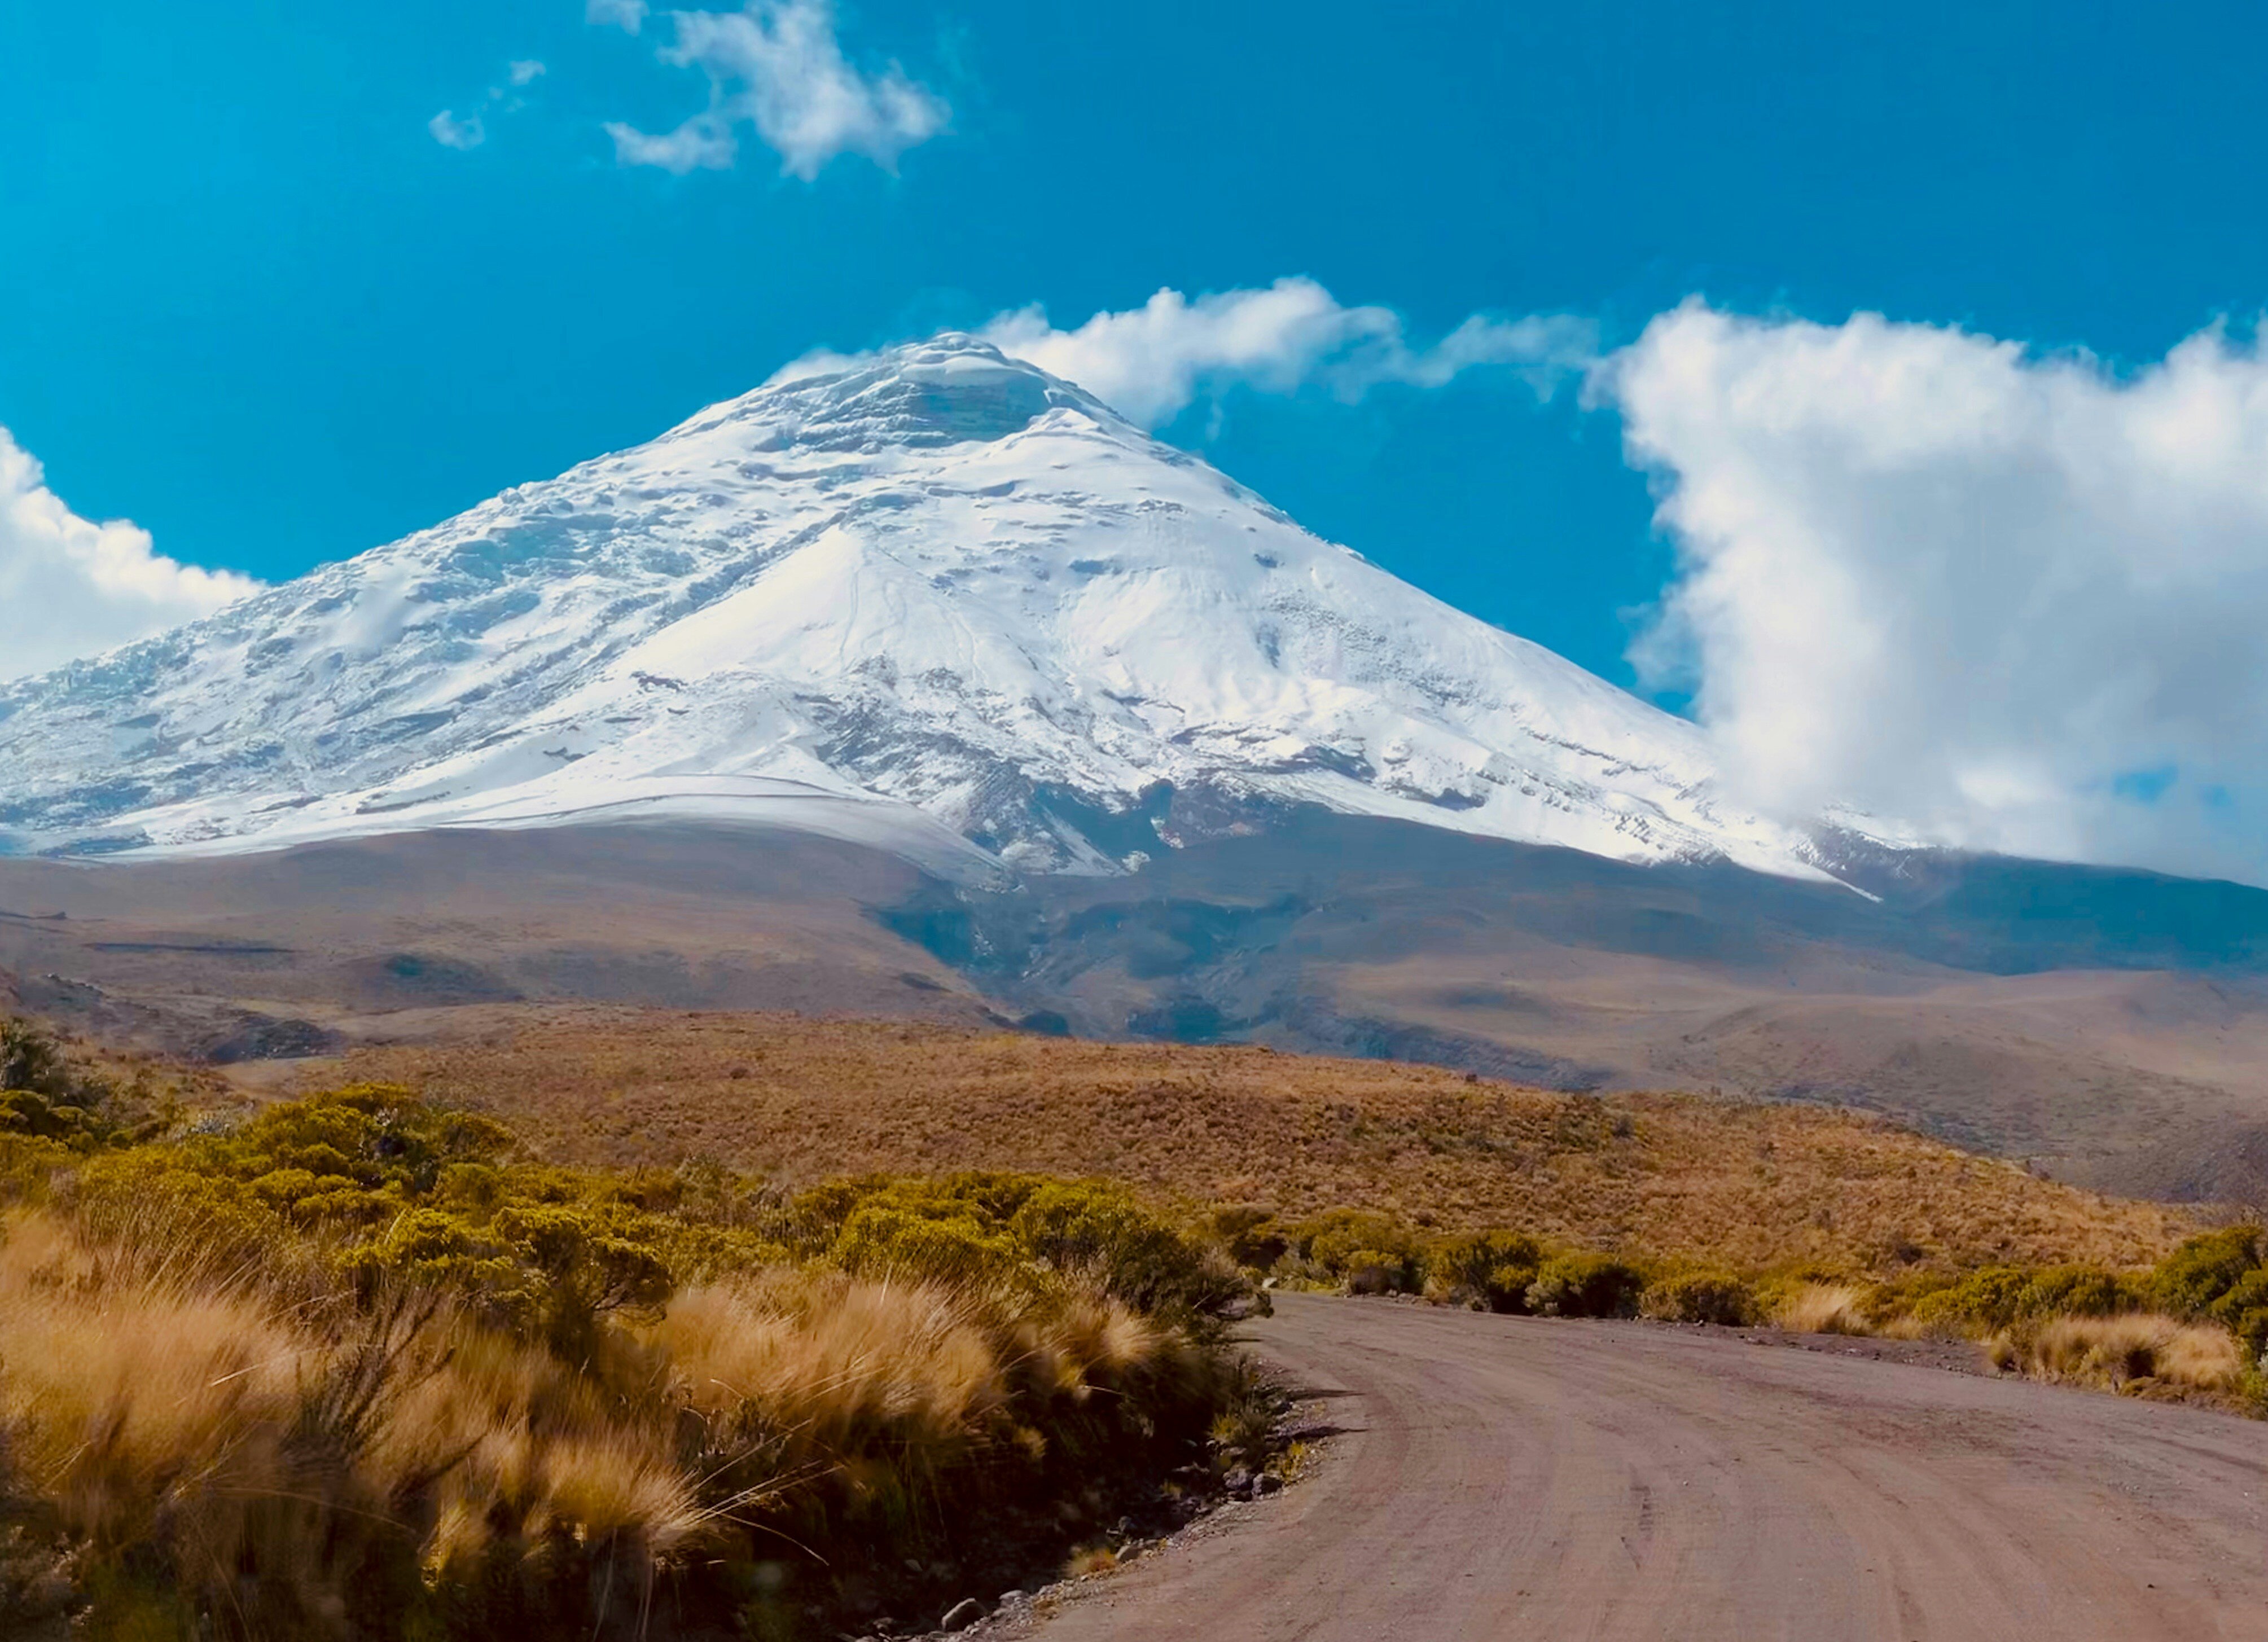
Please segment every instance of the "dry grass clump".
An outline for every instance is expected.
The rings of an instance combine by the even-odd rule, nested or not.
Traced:
[[[1210,1202],[1264,1199],[1287,1220],[1350,1204],[1450,1228],[1508,1225],[1557,1243],[1745,1270],[1808,1265],[1887,1278],[1921,1263],[1952,1267],[2077,1261],[2114,1268],[2151,1263],[2196,1227],[2180,1211],[2082,1193],[1859,1115],[1675,1095],[1569,1096],[1478,1080],[1431,1066],[1285,1055],[1254,1048],[1108,1044],[899,1023],[578,1008],[466,1012],[482,1035],[444,1044],[363,1049],[347,1062],[353,1075],[402,1082],[502,1116],[549,1157],[584,1165],[671,1167],[689,1155],[711,1155],[785,1182],[858,1171],[927,1172],[1013,1167],[1122,1179],[1158,1193]]]
[[[1977,1340],[1992,1366],[2046,1381],[2158,1395],[2198,1395],[2250,1412],[2268,1411],[2268,1255],[2259,1226],[2234,1225],[2190,1237],[2153,1268],[2117,1271],[2070,1263],[2033,1268],[1994,1264],[1968,1271],[1930,1271],[1885,1283],[1780,1279],[1758,1285],[1759,1310],[1772,1325],[1796,1331]]]
[[[75,1606],[106,1632],[305,1638],[373,1635],[679,1634],[650,1611],[664,1596],[696,1634],[753,1624],[795,1634],[808,1607],[873,1600],[875,1591],[826,1584],[830,1563],[856,1587],[911,1550],[948,1548],[1020,1511],[1086,1513],[1079,1489],[1143,1447],[1134,1425],[1180,1427],[1168,1461],[1203,1454],[1206,1418],[1234,1385],[1209,1353],[1109,1297],[1073,1292],[1042,1307],[1025,1291],[970,1292],[939,1280],[868,1280],[823,1269],[762,1270],[687,1290],[654,1322],[610,1330],[599,1361],[575,1363],[486,1326],[471,1308],[429,1304],[409,1320],[333,1329],[259,1290],[192,1270],[144,1278],[50,1213],[17,1211],[0,1246],[0,1420],[17,1436],[7,1458],[37,1507],[19,1524],[81,1570]],[[807,1577],[757,1615],[744,1610],[753,1579],[778,1580],[800,1562]]]
[[[1118,1566],[1120,1559],[1117,1550],[1108,1543],[1081,1548],[1075,1551],[1066,1559],[1063,1568],[1064,1578],[1072,1579],[1084,1579],[1108,1572]]]
[[[1997,1336],[1987,1348],[1995,1365],[2018,1369],[2034,1378],[2134,1393],[2157,1387],[2218,1393],[2236,1393],[2243,1388],[2250,1366],[2236,1338],[2227,1329],[2153,1313],[2132,1313],[2108,1317],[2071,1316],[2055,1318],[2037,1329]]]
[[[825,1477],[840,1509],[886,1521],[917,1515],[952,1495],[954,1473],[983,1471],[1010,1496],[1025,1488],[1042,1498],[1086,1461],[1107,1466],[1124,1413],[1205,1401],[1204,1381],[1220,1373],[1175,1333],[1105,1295],[1079,1294],[1041,1310],[1015,1291],[816,1271],[758,1274],[688,1291],[644,1336],[672,1367],[685,1411],[703,1425],[702,1447],[736,1508],[765,1501],[793,1479]]]
[[[1765,1302],[1765,1315],[1771,1326],[1794,1332],[1822,1334],[1864,1335],[1878,1331],[1864,1308],[1868,1289],[1853,1284],[1800,1281],[1786,1285]]]
[[[105,1609],[114,1621],[165,1628],[185,1624],[208,1602],[226,1601],[239,1612],[247,1632],[343,1624],[347,1594],[385,1554],[371,1531],[383,1493],[347,1467],[352,1416],[325,1425],[322,1413],[344,1414],[350,1351],[306,1326],[253,1281],[147,1249],[91,1247],[55,1217],[18,1212],[0,1228],[0,1410],[18,1484],[38,1502],[17,1529],[73,1549],[107,1588]],[[232,1588],[243,1572],[257,1572],[257,1591]]]
[[[33,1135],[1,1160],[0,1364],[0,1631],[294,1641],[335,1638],[831,1634],[895,1596],[967,1595],[1051,1563],[1176,1467],[1210,1462],[1209,1427],[1249,1392],[1211,1309],[1246,1290],[1242,1277],[1117,1189],[1020,1175],[840,1182],[788,1197],[709,1167],[628,1177],[528,1163],[495,1123],[367,1086],[269,1108],[235,1127],[143,1142],[82,1127],[63,1140]]]
[[[979,1298],[932,1282],[863,1281],[840,1273],[821,1278],[772,1273],[691,1289],[677,1297],[661,1322],[647,1333],[685,1377],[689,1405],[711,1419],[742,1415],[796,1433],[800,1446],[837,1451],[863,1433],[930,1446],[978,1428],[1006,1395]]]

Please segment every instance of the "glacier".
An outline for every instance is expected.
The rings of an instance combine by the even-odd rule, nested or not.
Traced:
[[[0,850],[78,855],[265,849],[359,834],[662,815],[781,824],[876,844],[952,876],[1124,870],[1189,839],[1255,830],[1302,804],[1639,861],[1721,859],[1777,875],[1824,877],[1849,821],[1799,826],[1725,802],[1704,732],[1316,537],[1197,457],[1150,438],[1079,388],[964,335],[948,334],[774,384],[706,409],[651,442],[504,493],[440,525],[252,596],[194,624],[0,689]]]

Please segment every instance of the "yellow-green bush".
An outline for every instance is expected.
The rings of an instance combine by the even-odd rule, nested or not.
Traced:
[[[2217,1230],[2187,1241],[2155,1269],[2143,1289],[2154,1306],[2176,1317],[2208,1321],[2230,1330],[2239,1341],[2248,1361],[2258,1369],[2268,1349],[2268,1265],[2264,1265],[2263,1230],[2257,1226],[2242,1225]]]
[[[1219,1250],[1188,1237],[1118,1188],[1094,1182],[1047,1182],[1040,1185],[1014,1210],[1008,1232],[1029,1255],[1057,1270],[1083,1272],[1107,1292],[1145,1312],[1179,1316],[1212,1312],[1249,1290],[1249,1283]]]
[[[935,1179],[878,1179],[830,1182],[801,1194],[779,1215],[775,1228],[791,1245],[870,1275],[933,1275],[967,1281],[1031,1282],[1070,1275],[1144,1312],[1187,1320],[1211,1314],[1254,1290],[1249,1279],[1216,1244],[1186,1233],[1116,1184],[1002,1173],[971,1173]]]
[[[1544,1260],[1525,1295],[1527,1309],[1541,1316],[1610,1317],[1635,1315],[1638,1297],[1646,1284],[1645,1273],[1631,1264],[1608,1255],[1588,1253],[1559,1253]]]
[[[971,1285],[1014,1283],[1027,1277],[1029,1263],[1014,1241],[1003,1232],[987,1229],[974,1214],[926,1214],[889,1203],[872,1203],[856,1209],[844,1223],[828,1253],[846,1270],[877,1279],[893,1278]]]
[[[1211,1238],[1237,1266],[1263,1272],[1275,1267],[1292,1248],[1292,1235],[1272,1210],[1258,1205],[1237,1204],[1217,1208],[1209,1214],[1206,1226]]]
[[[1391,1215],[1354,1209],[1335,1209],[1323,1213],[1295,1228],[1285,1260],[1293,1274],[1349,1285],[1359,1292],[1417,1292],[1423,1285],[1422,1241],[1418,1234]]]
[[[1495,1312],[1520,1312],[1527,1309],[1526,1295],[1545,1258],[1542,1247],[1532,1236],[1505,1231],[1484,1231],[1439,1239],[1425,1253],[1425,1292],[1429,1298],[1447,1303],[1480,1306]]]
[[[1004,1174],[836,1182],[787,1199],[709,1163],[622,1176],[533,1163],[497,1124],[384,1086],[274,1104],[232,1129],[143,1144],[14,1136],[26,1166],[0,1253],[0,1435],[39,1462],[0,1469],[0,1616],[44,1600],[88,1635],[306,1638],[598,1634],[792,1636],[820,1615],[871,1614],[883,1578],[917,1584],[1017,1547],[1094,1529],[1122,1484],[1204,1458],[1215,1417],[1246,1410],[1248,1393],[1209,1318],[1249,1286],[1218,1250],[1110,1186]]]
[[[53,1035],[24,1020],[0,1020],[0,1179],[8,1178],[10,1162],[30,1160],[41,1153],[19,1150],[25,1142],[39,1142],[71,1154],[155,1134],[164,1123],[162,1103],[151,1099],[146,1089],[125,1086],[80,1064]]]
[[[2187,1240],[2157,1267],[2148,1283],[2149,1298],[2154,1305],[2174,1316],[2189,1317],[2205,1314],[2261,1264],[2261,1227],[2243,1225],[2219,1229]]]
[[[1757,1320],[1756,1299],[1749,1285],[1738,1277],[1723,1271],[1698,1270],[1681,1272],[1660,1278],[1645,1286],[1638,1299],[1639,1315],[1664,1322],[1745,1326]]]
[[[1924,1329],[1954,1332],[1989,1331],[2007,1327],[2016,1317],[2019,1300],[2032,1280],[2032,1274],[2022,1267],[1992,1266],[1972,1271],[1954,1283],[1921,1294],[1911,1306],[1911,1316]]]
[[[2017,1297],[2015,1308],[2018,1318],[2060,1316],[2106,1316],[2141,1308],[2146,1300],[2139,1285],[2119,1274],[2081,1264],[2067,1264],[2038,1269]]]

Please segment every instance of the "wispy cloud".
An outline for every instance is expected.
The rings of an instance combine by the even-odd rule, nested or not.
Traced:
[[[485,125],[480,115],[472,114],[460,118],[450,109],[443,109],[429,121],[427,129],[434,139],[444,146],[460,151],[468,151],[480,145],[486,141]]]
[[[92,522],[77,515],[45,485],[40,465],[0,428],[0,609],[33,614],[36,618],[11,622],[7,643],[0,647],[0,678],[33,674],[196,618],[258,589],[260,584],[245,577],[184,565],[154,552],[150,534],[127,521]]]
[[[1736,316],[1696,301],[1654,320],[1638,342],[1599,367],[1591,389],[1622,409],[1632,460],[1661,475],[1660,521],[1678,546],[1683,566],[1638,658],[1662,677],[1682,672],[1745,796],[1798,812],[1839,799],[1921,825],[1953,844],[2268,878],[2268,778],[2260,756],[2268,705],[2268,356],[2215,328],[2191,337],[2147,369],[2117,374],[2085,355],[2047,356],[1969,331],[1861,314],[1840,325]]]
[[[428,121],[428,131],[438,144],[462,151],[479,147],[488,140],[486,116],[515,114],[527,105],[518,92],[548,72],[547,65],[538,59],[512,60],[506,66],[506,85],[491,85],[476,106],[476,111],[460,115],[453,109],[444,109]]]
[[[782,172],[810,180],[836,155],[856,152],[892,171],[902,153],[947,129],[951,111],[943,98],[909,77],[895,62],[875,74],[864,74],[847,61],[837,38],[831,7],[823,0],[754,0],[741,11],[674,11],[674,40],[657,54],[665,63],[701,69],[710,84],[709,106],[666,133],[652,134],[620,121],[607,123],[620,164],[657,166],[680,175],[698,168],[725,169],[736,163],[740,128],[749,128],[780,157]],[[642,0],[590,0],[589,20],[638,32],[647,13]]]
[[[1479,365],[1511,366],[1524,372],[1542,392],[1589,362],[1595,350],[1595,327],[1574,316],[1469,317],[1437,343],[1413,346],[1402,315],[1382,306],[1346,306],[1313,279],[1292,276],[1265,286],[1189,297],[1164,288],[1137,309],[1097,313],[1072,329],[1057,329],[1037,306],[998,316],[982,332],[1004,351],[1082,386],[1132,420],[1153,427],[1169,422],[1201,395],[1236,386],[1283,394],[1314,387],[1351,400],[1388,382],[1436,387]]]
[[[586,0],[585,21],[592,25],[617,26],[632,34],[639,33],[649,11],[647,0]]]

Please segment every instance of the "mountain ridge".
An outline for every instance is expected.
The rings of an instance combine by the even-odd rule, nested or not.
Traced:
[[[1703,733],[1532,644],[1465,615],[1316,536],[1196,457],[1150,438],[1080,390],[970,337],[950,334],[724,401],[647,443],[505,491],[448,521],[256,595],[192,626],[0,689],[0,753],[16,774],[0,801],[0,847],[18,854],[244,849],[432,826],[514,826],[631,813],[760,821],[887,847],[960,880],[1028,870],[1116,873],[1185,839],[1238,834],[1304,804],[1636,860],[1722,859],[1785,876],[1830,873],[1848,818],[1807,831],[1725,803]],[[1869,824],[1852,841],[1895,849]]]

